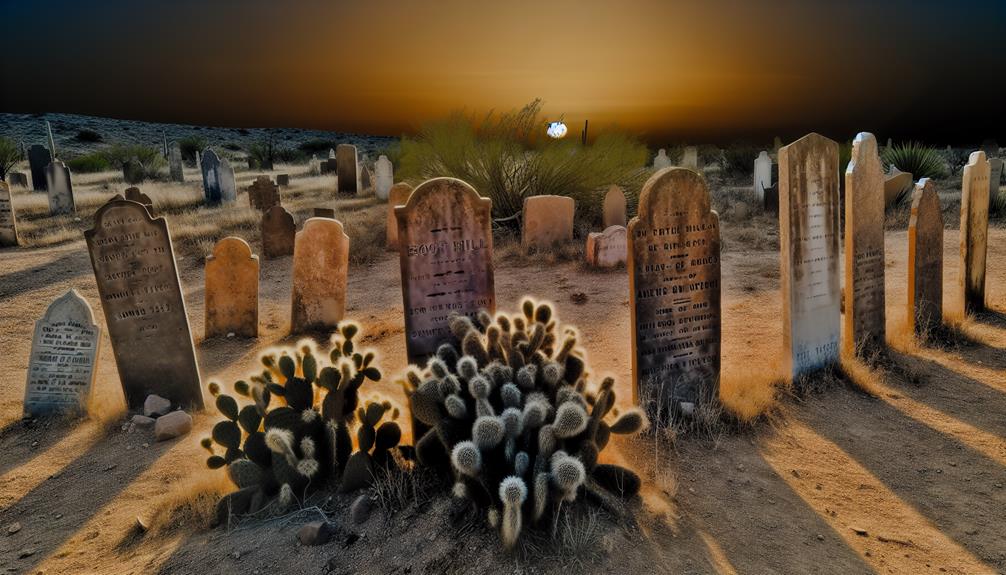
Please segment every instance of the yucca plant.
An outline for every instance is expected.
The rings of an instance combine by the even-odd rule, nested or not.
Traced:
[[[22,158],[21,151],[15,142],[8,138],[0,138],[0,180],[6,181],[7,174]]]
[[[898,143],[891,147],[884,147],[880,153],[882,161],[886,167],[895,166],[901,171],[911,173],[916,180],[923,178],[941,178],[947,176],[948,168],[943,155],[938,149],[925,145],[920,142]]]

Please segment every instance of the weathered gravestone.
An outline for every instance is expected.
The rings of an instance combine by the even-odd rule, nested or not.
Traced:
[[[984,151],[971,152],[969,160],[963,171],[960,235],[961,266],[958,274],[962,307],[962,314],[979,312],[985,310],[985,282],[987,246],[990,166]]]
[[[653,170],[660,170],[671,166],[671,161],[667,154],[666,149],[658,149],[658,152],[654,159],[652,166]]]
[[[136,202],[142,204],[152,216],[155,216],[154,212],[152,199],[144,193],[142,193],[138,187],[130,187],[125,190],[125,199],[127,200]]]
[[[761,151],[754,163],[754,193],[757,201],[764,202],[765,194],[765,190],[773,185],[772,176],[772,160],[767,151]]]
[[[838,143],[817,134],[811,134],[779,149],[779,193],[781,278],[783,302],[783,361],[786,373],[795,378],[835,363],[839,356],[841,317],[838,151]]]
[[[45,191],[47,183],[46,174],[47,168],[52,161],[52,157],[50,151],[43,146],[36,144],[30,147],[28,151],[28,157],[33,189],[36,191]]]
[[[233,170],[226,158],[220,159],[213,150],[208,149],[203,152],[201,167],[203,179],[205,199],[207,203],[214,204],[225,202],[232,202],[236,200],[237,193]]]
[[[147,395],[156,394],[184,407],[202,408],[201,383],[167,223],[164,218],[152,218],[144,206],[118,196],[96,211],[94,228],[84,232],[121,381],[128,406],[135,410],[141,409]]]
[[[626,199],[622,188],[616,185],[611,185],[606,193],[603,202],[603,224],[606,229],[612,226],[625,226],[627,222],[627,210]]]
[[[9,172],[7,175],[7,182],[11,188],[20,188],[27,189],[29,186],[28,178],[26,174],[21,172]]]
[[[337,164],[335,159],[327,159],[319,162],[319,174],[324,175],[332,173],[337,173]]]
[[[237,190],[234,172],[226,158],[221,158],[217,172],[221,198],[223,202],[234,202],[237,198]]]
[[[364,166],[360,166],[359,172],[360,174],[360,187],[361,191],[365,190],[369,190],[371,187],[371,182],[370,171],[368,167]]]
[[[333,208],[329,208],[315,207],[313,210],[313,217],[335,219],[335,211]]]
[[[272,258],[293,255],[296,231],[296,226],[293,216],[281,206],[275,205],[263,215],[261,224],[262,252],[266,258]]]
[[[492,255],[491,200],[480,196],[469,184],[454,178],[441,177],[426,181],[413,191],[405,204],[394,207],[398,225],[398,237],[408,360],[413,363],[422,361],[434,353],[437,347],[452,337],[448,325],[449,315],[456,313],[473,317],[483,309],[495,314],[495,297]]]
[[[336,151],[337,189],[339,194],[357,195],[358,191],[358,169],[357,150],[355,146],[348,144],[339,144]]]
[[[389,251],[394,251],[398,249],[398,225],[395,210],[396,206],[405,205],[407,202],[412,192],[412,188],[408,183],[400,182],[392,186],[389,191],[388,196],[387,226],[386,237],[386,246]]]
[[[123,164],[123,175],[124,181],[128,184],[137,184],[142,183],[145,179],[145,171],[143,166],[136,158],[132,158]]]
[[[590,233],[587,238],[586,249],[586,258],[588,265],[602,268],[615,267],[627,263],[627,246],[626,227],[618,225],[613,225],[600,232]]]
[[[891,166],[890,172],[884,176],[883,187],[883,194],[885,207],[890,207],[897,203],[900,199],[905,197],[911,193],[913,186],[913,177],[912,173],[902,172],[895,166]]]
[[[185,183],[182,156],[180,146],[178,142],[173,142],[170,146],[168,155],[170,176],[172,181],[180,183]]]
[[[276,184],[279,186],[289,186],[290,182],[290,178],[289,174],[276,174]]]
[[[694,170],[698,170],[699,165],[698,150],[695,146],[689,146],[684,148],[682,155],[681,166],[687,168]]]
[[[378,159],[375,163],[375,193],[378,199],[384,200],[388,199],[391,188],[393,184],[393,166],[391,161],[384,155],[380,155]]]
[[[258,176],[254,182],[248,188],[248,194],[250,206],[254,209],[264,212],[276,205],[281,205],[279,189],[268,176]]]
[[[549,248],[558,243],[569,241],[573,239],[573,225],[575,209],[575,201],[571,197],[551,195],[543,195],[524,198],[522,213],[522,243],[523,247]]]
[[[328,158],[331,159],[335,159],[336,157],[336,152],[335,150],[330,148],[328,155]]]
[[[999,194],[1001,180],[1002,178],[1004,163],[1003,159],[997,158],[989,159],[990,170],[989,189],[989,203],[990,209],[995,203],[995,199]]]
[[[884,175],[875,136],[865,132],[857,135],[853,143],[850,162],[845,173],[845,238],[844,263],[845,291],[843,349],[847,355],[866,354],[884,347],[886,319],[885,310],[884,191]]]
[[[85,412],[94,379],[100,340],[100,329],[95,323],[92,309],[76,290],[72,289],[50,304],[43,317],[36,322],[29,361],[24,401],[24,412],[28,417],[64,412]]]
[[[205,338],[233,335],[238,337],[253,338],[258,336],[258,309],[259,263],[258,256],[252,254],[249,244],[241,238],[233,237],[225,237],[215,245],[212,255],[206,256],[205,273]]]
[[[52,161],[46,169],[46,186],[50,211],[50,215],[69,214],[75,214],[75,204],[70,175],[70,171],[63,162],[57,159]]]
[[[342,223],[334,219],[322,218],[310,218],[305,222],[303,230],[296,234],[293,262],[293,276],[291,333],[301,333],[307,331],[334,330],[345,315],[349,248],[349,238],[344,232]]]
[[[18,238],[16,222],[16,214],[13,205],[9,186],[5,182],[0,182],[0,247],[18,246]]]
[[[909,334],[922,335],[940,327],[942,322],[943,282],[943,241],[944,225],[940,200],[933,182],[926,177],[916,184],[913,195],[908,234],[909,245],[908,254],[907,323]]]
[[[630,221],[628,228],[628,256],[631,326],[633,388],[636,404],[646,403],[657,413],[667,413],[668,407],[689,413],[698,403],[717,397],[721,359],[721,306],[720,237],[718,215],[711,210],[709,193],[703,177],[690,169],[669,168],[652,175],[642,189],[637,216]]]

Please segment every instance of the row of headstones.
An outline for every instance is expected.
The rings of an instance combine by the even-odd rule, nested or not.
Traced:
[[[386,200],[394,181],[394,174],[392,162],[384,155],[380,155],[378,159],[374,164],[374,177],[371,183],[371,174],[365,154],[363,160],[358,159],[358,154],[356,146],[349,144],[339,144],[334,150],[330,150],[328,159],[320,161],[316,159],[312,159],[312,166],[316,166],[319,174],[335,174],[337,178],[337,190],[339,194],[356,195],[361,191],[373,188],[378,199]]]
[[[699,169],[699,161],[698,148],[694,146],[688,146],[683,149],[681,159],[678,165],[681,167],[697,170]],[[660,148],[653,160],[652,169],[656,171],[670,167],[674,165],[667,153],[667,149]]]

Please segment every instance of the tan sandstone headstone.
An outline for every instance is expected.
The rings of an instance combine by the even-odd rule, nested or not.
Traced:
[[[627,214],[626,199],[622,188],[616,185],[611,185],[605,195],[603,203],[603,224],[606,229],[612,226],[625,226],[627,222]]]
[[[152,199],[144,193],[142,193],[138,187],[130,187],[125,190],[125,199],[139,203],[145,206],[150,214],[154,216],[154,212]]]
[[[226,336],[232,333],[238,337],[253,338],[258,336],[258,312],[259,260],[245,240],[235,237],[225,237],[214,246],[213,254],[206,257],[205,272],[205,338]]]
[[[843,350],[848,355],[865,354],[885,346],[886,323],[885,306],[884,195],[884,175],[875,136],[865,132],[857,135],[853,143],[850,162],[845,173],[845,237],[844,264],[845,290]]]
[[[783,304],[784,372],[795,378],[838,361],[841,323],[841,298],[839,250],[839,190],[838,143],[813,133],[779,149],[779,194],[781,277]]]
[[[605,268],[618,266],[627,263],[627,241],[626,230],[624,226],[615,225],[607,228],[602,232],[595,232],[588,235],[585,252],[588,265]]]
[[[969,160],[963,171],[960,235],[961,266],[959,272],[959,286],[963,308],[961,313],[975,313],[985,309],[985,284],[987,245],[990,166],[983,151],[971,152]]]
[[[525,198],[523,203],[522,218],[523,222],[522,231],[522,247],[550,248],[556,244],[573,240],[573,225],[575,209],[575,201],[571,197],[552,195],[542,195]]]
[[[84,231],[120,378],[129,408],[139,410],[148,395],[156,394],[184,407],[203,408],[200,378],[168,228],[165,218],[152,218],[144,206],[117,196],[96,211],[94,229]]]
[[[421,361],[435,352],[437,347],[452,338],[447,321],[452,313],[474,316],[483,309],[495,314],[495,299],[492,248],[491,215],[491,200],[480,196],[469,184],[454,178],[441,177],[425,181],[411,193],[406,204],[394,207],[398,225],[398,235],[408,359],[413,363]]]
[[[909,334],[920,335],[939,327],[942,323],[943,289],[943,241],[944,225],[940,200],[934,184],[930,179],[924,178],[917,183],[913,195],[908,234],[909,245],[908,252],[907,323]]]
[[[255,181],[248,188],[249,206],[264,213],[276,205],[281,205],[279,187],[269,178],[269,176],[257,176]]]
[[[412,191],[412,187],[408,184],[400,181],[389,188],[388,195],[387,227],[386,238],[386,243],[388,251],[396,251],[398,248],[398,227],[397,220],[395,216],[395,207],[401,205],[405,205]]]
[[[682,168],[667,168],[656,173],[644,184],[640,197],[638,213],[628,225],[628,258],[630,298],[633,387],[636,403],[658,402],[653,407],[665,413],[668,407],[689,412],[697,404],[717,397],[721,359],[721,299],[720,239],[718,215],[710,209],[710,197],[704,177],[691,170]]]
[[[306,221],[302,230],[296,234],[293,262],[293,277],[291,333],[310,331],[333,330],[345,316],[349,247],[349,237],[344,233],[343,226],[339,221],[327,218],[311,218]]]
[[[895,204],[899,198],[911,192],[913,185],[913,176],[911,173],[903,172],[892,166],[890,173],[884,176],[883,189],[883,195],[886,208]]]
[[[0,247],[6,247],[15,246],[19,245],[16,222],[16,214],[12,202],[10,189],[7,183],[0,181]]]
[[[293,216],[281,206],[275,205],[263,215],[261,225],[262,253],[267,258],[274,258],[293,255],[296,231],[296,226]]]

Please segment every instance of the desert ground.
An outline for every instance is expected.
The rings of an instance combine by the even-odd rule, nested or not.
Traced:
[[[841,368],[798,390],[784,385],[779,370],[782,336],[777,225],[772,217],[739,200],[751,189],[713,185],[714,206],[723,217],[723,398],[729,409],[766,414],[678,434],[652,433],[604,452],[644,476],[644,494],[622,518],[576,505],[552,533],[532,533],[512,552],[505,552],[483,522],[453,522],[444,496],[422,481],[403,488],[417,491],[400,506],[390,495],[362,526],[348,526],[349,495],[310,500],[294,513],[209,530],[207,517],[220,493],[230,489],[223,470],[209,471],[199,441],[219,418],[211,408],[197,416],[194,432],[177,440],[155,443],[152,432],[130,428],[106,330],[88,419],[22,420],[22,402],[33,324],[53,299],[74,287],[92,304],[99,325],[105,325],[83,235],[97,206],[125,188],[120,174],[100,173],[74,178],[80,220],[47,217],[44,195],[17,190],[13,198],[26,247],[0,250],[0,344],[6,364],[0,375],[0,571],[14,573],[273,573],[612,573],[1006,573],[1006,228],[990,228],[987,289],[994,312],[971,318],[956,317],[958,240],[955,208],[945,212],[945,307],[953,327],[933,343],[919,344],[903,336],[907,249],[906,218],[893,216],[886,237],[887,354],[866,364],[846,358]],[[291,257],[261,261],[259,339],[203,339],[203,259],[217,239],[230,234],[245,237],[259,253],[258,217],[241,193],[236,204],[217,208],[198,207],[201,194],[197,171],[189,169],[186,184],[141,184],[169,221],[203,381],[228,385],[256,370],[257,356],[272,345],[289,345]],[[501,241],[497,251],[496,288],[499,310],[515,310],[524,294],[554,302],[561,320],[579,327],[592,371],[614,375],[622,403],[631,398],[627,270],[591,271],[574,255],[525,257]],[[383,249],[385,206],[372,196],[336,201],[333,181],[304,174],[304,167],[281,166],[274,172],[294,175],[282,201],[301,224],[314,206],[334,207],[352,236],[347,315],[363,325],[365,345],[378,350],[385,377],[368,390],[405,404],[393,377],[406,367],[398,257]],[[304,547],[296,542],[297,527],[324,516],[347,524],[347,534],[324,546]],[[239,171],[238,188],[250,184],[257,172]]]

